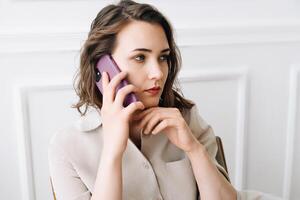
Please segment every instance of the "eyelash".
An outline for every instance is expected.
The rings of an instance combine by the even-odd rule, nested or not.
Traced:
[[[170,55],[166,55],[168,54],[164,55],[161,55],[160,58],[163,57],[165,58],[161,61],[168,61],[170,57]],[[142,61],[137,59],[137,58],[142,57],[144,58],[142,59],[145,59],[145,55],[141,55],[143,54],[139,55],[136,55],[138,56],[134,57],[137,62],[144,62]]]

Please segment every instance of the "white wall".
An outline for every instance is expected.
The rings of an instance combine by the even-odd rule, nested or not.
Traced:
[[[146,1],[157,6],[171,20],[176,32],[176,39],[182,52],[183,66],[180,77],[184,94],[197,102],[201,114],[214,128],[216,134],[222,137],[231,178],[236,188],[259,190],[289,199],[296,200],[299,195],[300,177],[299,169],[300,163],[299,133],[300,129],[299,103],[300,86],[300,2],[296,0],[243,0],[211,1],[205,0],[165,1]],[[0,183],[1,199],[16,199],[29,200],[51,199],[47,158],[47,144],[53,132],[78,118],[78,114],[69,106],[77,100],[72,87],[72,79],[78,64],[78,53],[92,20],[103,6],[114,1],[89,1],[75,0],[58,1],[36,0],[0,0],[0,74],[1,104],[0,127],[1,132],[0,149],[1,162],[0,169]]]

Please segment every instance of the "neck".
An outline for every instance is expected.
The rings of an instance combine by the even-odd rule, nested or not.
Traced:
[[[133,143],[140,149],[141,141],[140,131],[141,131],[138,126],[138,122],[131,122],[130,125],[130,129],[129,136]]]

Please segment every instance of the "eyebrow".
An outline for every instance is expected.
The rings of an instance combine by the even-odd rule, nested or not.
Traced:
[[[150,49],[142,48],[138,48],[133,50],[132,49],[132,53],[134,51],[139,51],[152,52],[152,50]],[[163,50],[160,52],[162,53],[170,51],[170,48],[167,48]]]

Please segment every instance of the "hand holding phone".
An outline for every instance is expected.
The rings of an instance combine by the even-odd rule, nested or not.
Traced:
[[[105,71],[108,75],[110,80],[115,76],[121,72],[120,68],[118,66],[114,60],[111,55],[107,54],[101,57],[97,63],[96,66],[95,71],[96,69],[96,84],[101,93],[103,94],[102,79],[102,73]],[[124,103],[123,101],[123,106],[126,107],[131,103],[133,102],[137,102],[138,100],[135,94],[133,93],[129,93],[125,98]],[[116,90],[116,94],[118,91],[118,90],[125,86],[129,84],[127,80],[125,79],[123,79],[117,87]]]
[[[128,94],[139,91],[137,87],[131,84],[124,80],[127,74],[125,72],[121,72],[117,67],[117,65],[113,62],[112,58],[106,56],[101,58],[97,64],[97,69],[95,66],[96,74],[96,82],[97,86],[103,95],[103,103],[101,108],[102,128],[102,136],[104,145],[103,148],[102,153],[108,155],[115,158],[121,158],[121,155],[125,152],[129,137],[130,125],[132,117],[137,110],[142,110],[145,108],[142,101],[132,102],[136,100],[135,96],[131,96]],[[119,90],[117,93],[117,86]]]

